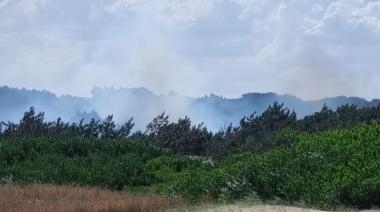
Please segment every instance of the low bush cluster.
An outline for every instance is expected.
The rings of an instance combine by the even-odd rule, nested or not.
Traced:
[[[298,120],[295,114],[276,102],[262,114],[243,118],[237,127],[228,126],[223,132],[211,133],[201,124],[193,127],[189,118],[180,119],[176,122],[170,122],[166,114],[161,114],[148,125],[146,132],[137,131],[130,135],[134,123],[130,120],[122,126],[117,126],[110,116],[102,122],[93,120],[88,123],[64,123],[59,119],[55,122],[45,122],[43,113],[36,114],[33,108],[26,113],[19,124],[5,123],[0,124],[0,183],[15,183],[20,184],[41,183],[73,185],[99,186],[113,190],[152,191],[181,196],[191,201],[198,201],[204,198],[219,201],[228,201],[253,197],[268,200],[280,200],[287,203],[302,202],[308,205],[323,208],[331,208],[343,205],[360,208],[380,207],[380,126],[377,122],[380,118],[380,106],[372,108],[357,108],[353,106],[341,106],[336,112],[325,107],[320,112]]]
[[[142,141],[132,140],[103,140],[84,138],[69,140],[54,140],[43,137],[0,142],[0,178],[3,184],[10,181],[17,183],[47,183],[100,186],[111,189],[138,189],[145,188],[174,195],[179,195],[191,201],[195,201],[205,198],[224,201],[240,199],[254,196],[268,200],[279,199],[289,203],[303,202],[311,206],[326,208],[343,205],[363,208],[380,207],[380,125],[375,124],[361,126],[351,129],[344,129],[312,134],[301,133],[293,136],[296,141],[291,147],[280,147],[262,154],[252,153],[244,153],[230,156],[222,160],[213,160],[209,158],[184,156],[168,153]],[[288,137],[290,133],[284,133],[284,137]]]
[[[203,168],[188,170],[177,174],[172,181],[168,181],[165,186],[172,192],[177,192],[190,199],[198,199],[204,196],[210,196],[216,199],[236,199],[248,197],[254,195],[267,200],[279,199],[289,203],[302,202],[312,206],[327,208],[339,205],[353,206],[360,208],[368,208],[380,206],[380,125],[373,125],[365,125],[349,130],[337,130],[329,132],[314,134],[302,134],[297,137],[297,143],[290,148],[279,148],[260,155],[250,153],[235,155],[221,161],[213,168]]]

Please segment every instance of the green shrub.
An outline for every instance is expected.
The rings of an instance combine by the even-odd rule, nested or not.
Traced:
[[[0,183],[44,183],[100,186],[112,189],[128,189],[153,187],[162,192],[180,195],[192,201],[196,201],[205,198],[226,201],[240,199],[256,195],[265,200],[279,199],[287,203],[302,202],[308,205],[328,209],[343,205],[360,208],[380,207],[380,143],[380,124],[371,124],[349,129],[343,129],[313,134],[298,133],[287,131],[277,134],[273,142],[279,141],[289,145],[281,145],[277,148],[262,154],[247,153],[230,156],[219,161],[214,161],[208,158],[183,156],[166,153],[145,142],[130,140],[117,140],[82,138],[63,139],[59,140],[46,137],[14,139],[0,143]]]

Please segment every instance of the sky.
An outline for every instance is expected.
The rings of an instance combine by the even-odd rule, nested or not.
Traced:
[[[357,96],[369,99],[380,98],[380,6],[380,1],[368,0],[166,0],[0,0],[0,85],[49,90],[59,95],[68,94],[79,96],[91,96],[91,90],[95,87],[145,87],[158,94],[163,94],[173,91],[184,95],[197,96],[212,93],[229,97],[237,97],[246,92],[275,92],[295,95],[304,99],[315,99],[340,95]]]

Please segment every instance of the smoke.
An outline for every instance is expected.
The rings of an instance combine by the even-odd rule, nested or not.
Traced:
[[[120,123],[134,115],[141,127],[164,110],[174,119],[191,114],[196,122],[206,121],[210,126],[221,127],[226,121],[215,121],[214,107],[199,105],[195,110],[191,105],[192,99],[183,96],[200,96],[211,93],[236,99],[244,92],[267,92],[290,93],[306,99],[319,99],[327,96],[346,95],[370,98],[377,97],[379,75],[378,68],[380,64],[377,55],[380,45],[379,2],[370,1],[334,0],[319,1],[301,0],[280,1],[214,0],[159,0],[155,1],[125,0],[105,1],[101,0],[63,1],[41,0],[2,0],[0,4],[0,75],[0,83],[11,86],[50,90],[58,95],[68,94],[90,98],[71,107],[63,114],[67,117],[78,112],[95,110],[102,117],[113,113]],[[124,94],[123,88],[144,87],[154,92],[141,90]],[[39,104],[44,110],[52,107],[51,111],[60,111],[59,106]],[[93,87],[108,88],[102,91]],[[243,108],[246,113],[254,110]],[[29,105],[37,103],[30,100]]]
[[[315,46],[309,47],[304,46],[298,50],[297,55],[298,60],[303,61],[296,64],[287,64],[281,67],[285,70],[281,76],[283,80],[281,81],[282,89],[283,91],[308,99],[317,99],[348,94],[352,94],[355,95],[357,87],[356,83],[360,82],[351,71],[348,66],[345,66],[336,61],[334,57],[325,52],[325,50]]]
[[[164,111],[174,120],[190,114],[188,104],[188,100],[172,93],[172,91],[181,91],[181,94],[193,94],[196,92],[200,93],[203,81],[203,75],[194,68],[192,63],[185,57],[181,55],[175,43],[174,35],[168,32],[167,26],[162,25],[162,21],[158,15],[152,12],[146,12],[150,14],[138,15],[134,18],[133,29],[132,33],[128,31],[130,26],[111,28],[104,32],[102,36],[102,42],[95,43],[93,47],[92,58],[81,70],[84,74],[79,79],[85,78],[87,74],[92,82],[83,84],[93,84],[99,87],[111,87],[107,89],[96,89],[91,92],[94,99],[92,107],[103,117],[112,113],[118,122],[126,121],[133,115],[137,123],[137,127],[141,129],[156,116]],[[150,90],[154,91],[154,93],[144,89],[114,89],[114,87],[144,87]],[[159,99],[156,95],[165,95]],[[104,72],[104,69],[109,70],[109,72]],[[101,73],[97,77],[96,73]],[[84,82],[81,80],[78,84]]]
[[[113,114],[117,123],[122,123],[133,117],[136,123],[136,128],[140,129],[144,129],[147,124],[155,117],[163,112],[169,115],[172,121],[175,121],[179,118],[188,115],[191,110],[190,99],[184,96],[180,96],[175,94],[165,95],[156,95],[150,91],[144,88],[117,89],[111,88],[97,88],[93,90],[93,97],[91,100],[91,107],[95,111],[102,117]]]

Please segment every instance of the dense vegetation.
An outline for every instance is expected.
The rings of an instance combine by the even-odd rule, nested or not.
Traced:
[[[360,108],[353,106],[343,106],[334,111],[326,107],[319,112],[301,119],[280,104],[274,103],[264,113],[243,118],[238,126],[229,126],[220,132],[212,133],[203,125],[192,125],[190,118],[186,117],[170,123],[168,115],[161,114],[148,124],[145,132],[137,131],[133,132],[133,119],[120,126],[116,126],[111,115],[101,122],[93,120],[89,122],[66,123],[59,119],[54,122],[44,122],[44,113],[36,113],[32,107],[18,123],[2,123],[0,129],[0,181],[20,183],[45,183],[101,186],[112,189],[147,189],[182,196],[191,201],[207,198],[226,201],[254,197],[269,200],[277,199],[289,203],[302,202],[308,205],[324,208],[331,208],[342,205],[361,208],[380,207],[380,124],[380,107]]]

